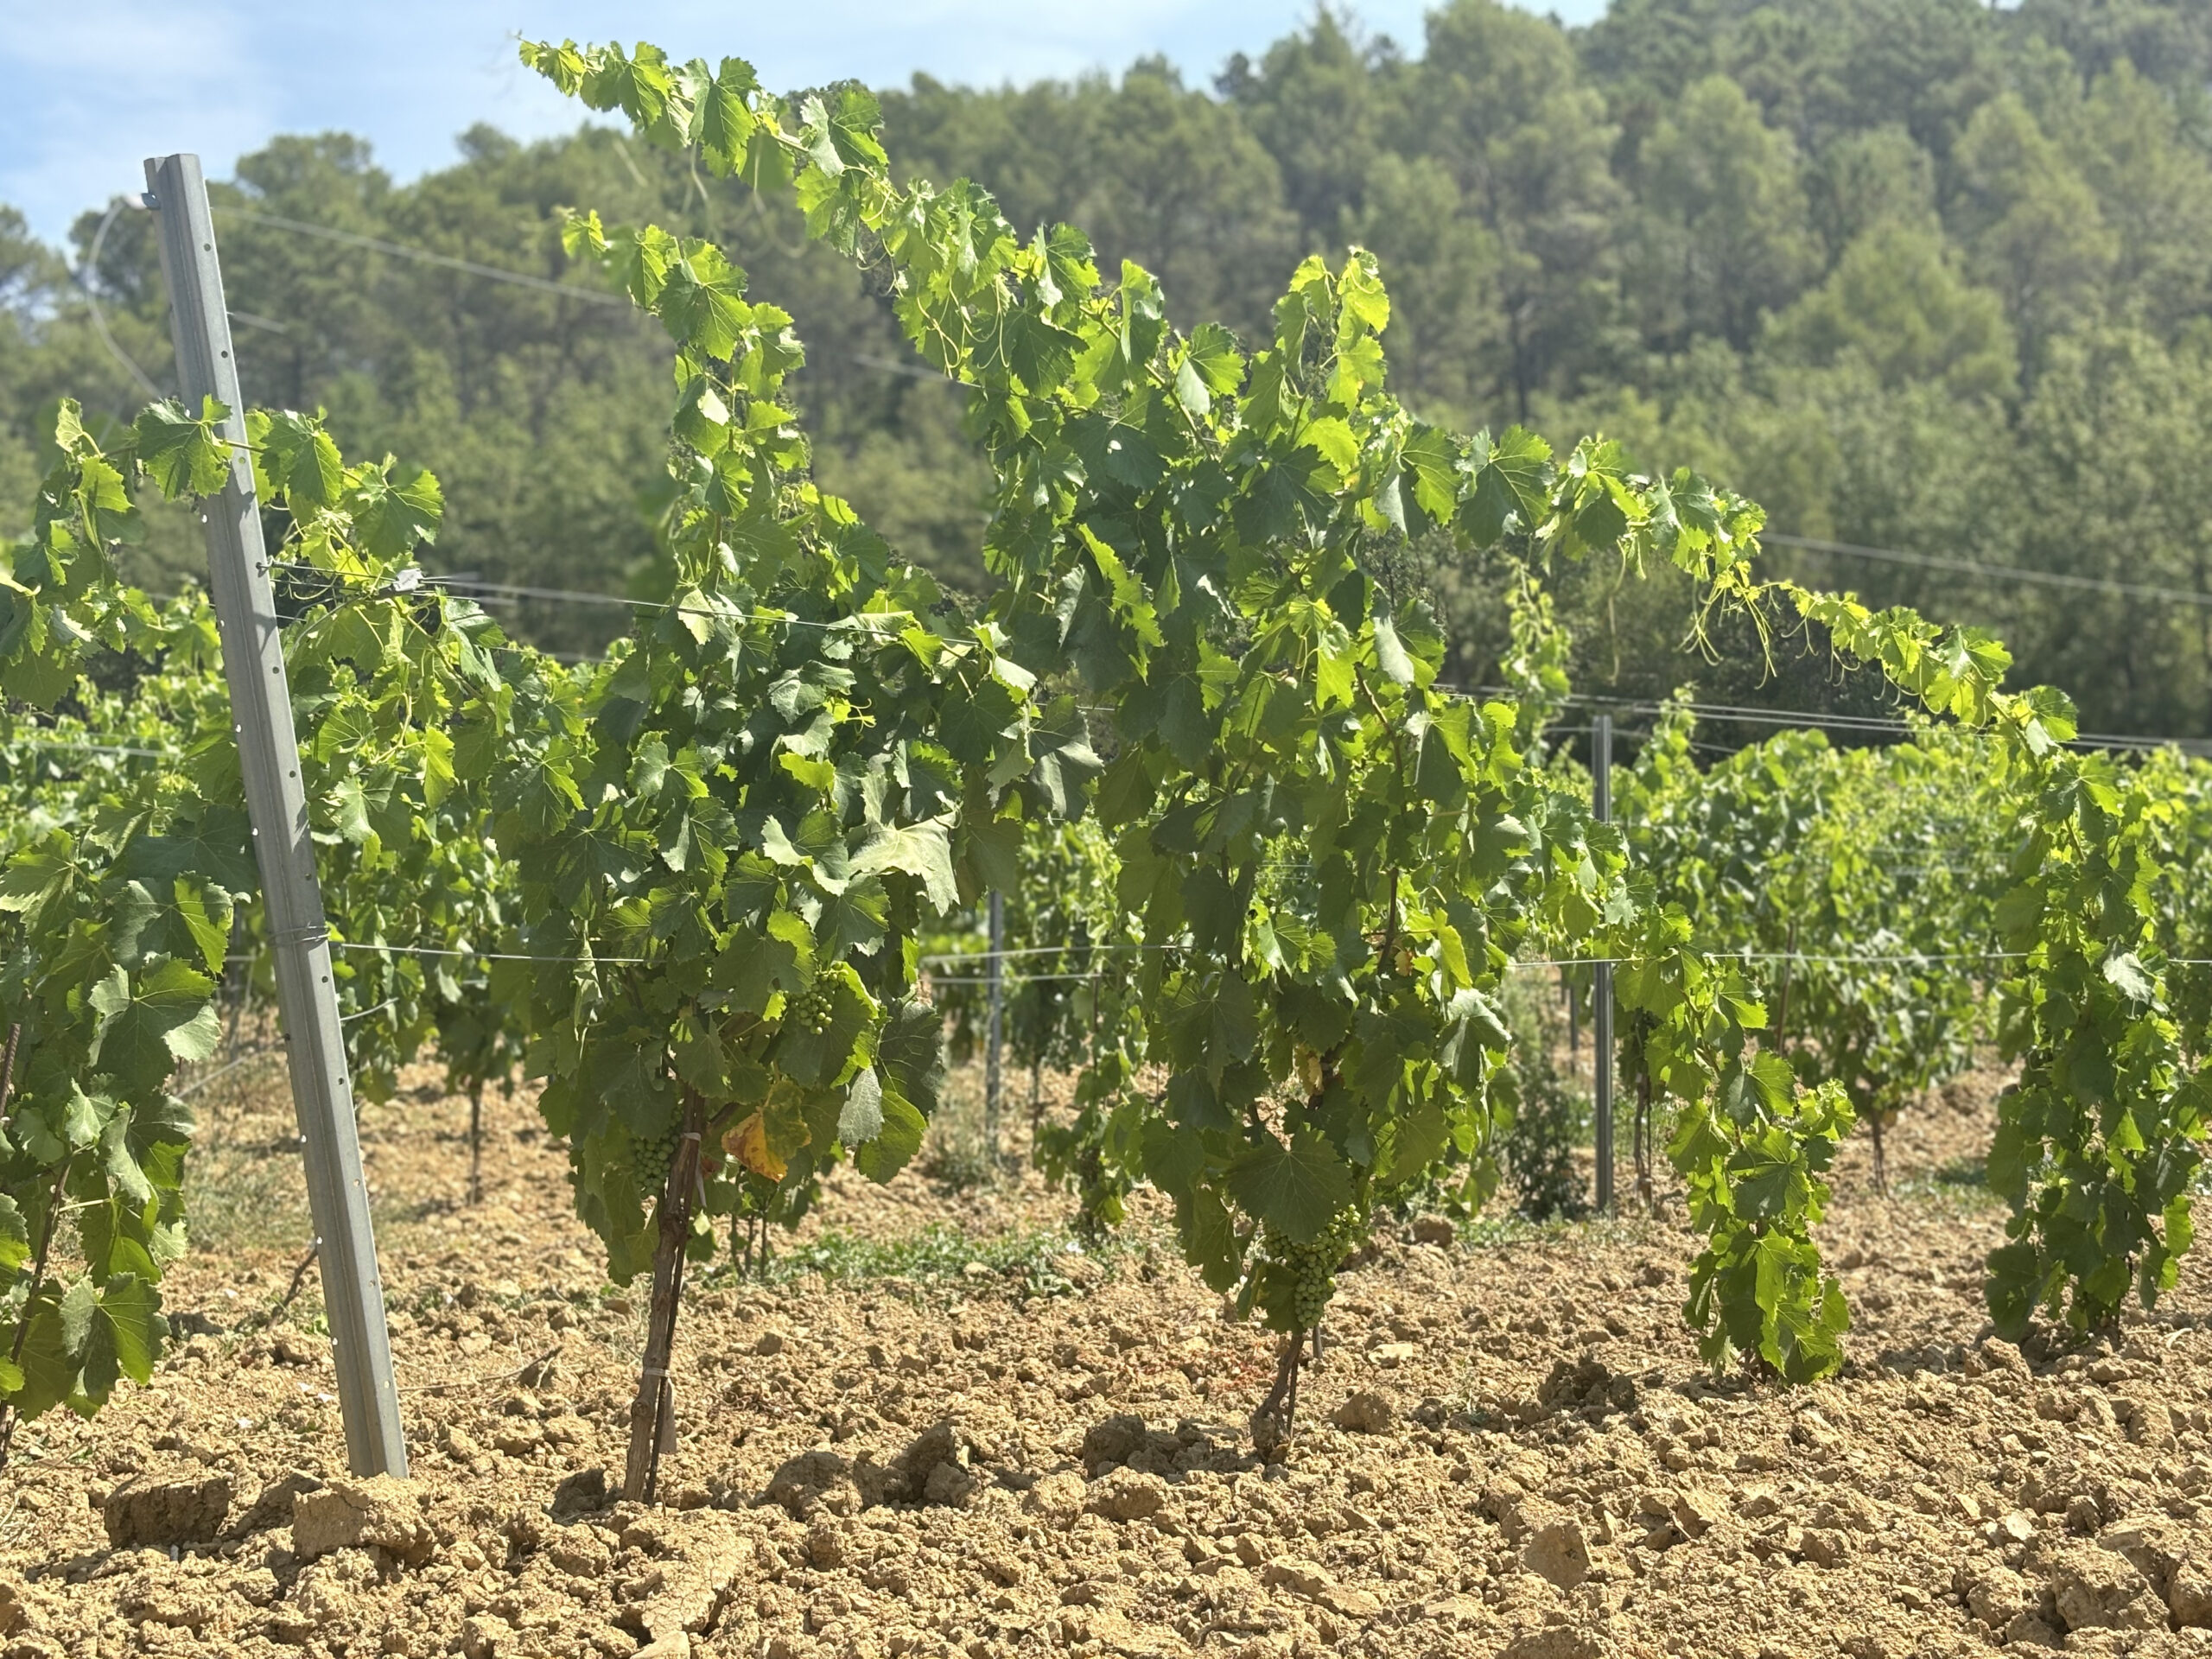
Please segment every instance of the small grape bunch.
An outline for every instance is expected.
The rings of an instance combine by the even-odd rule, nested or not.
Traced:
[[[810,986],[792,996],[786,1007],[785,1019],[789,1025],[818,1036],[827,1033],[832,1023],[833,1012],[830,996],[817,986]]]
[[[673,1114],[664,1128],[649,1136],[632,1136],[633,1166],[641,1181],[649,1190],[664,1188],[683,1136],[680,1121]]]
[[[1339,1216],[1312,1241],[1294,1241],[1269,1228],[1263,1236],[1262,1248],[1270,1264],[1265,1300],[1274,1326],[1293,1331],[1306,1331],[1318,1325],[1335,1288],[1334,1272],[1352,1246],[1354,1231],[1350,1213]]]

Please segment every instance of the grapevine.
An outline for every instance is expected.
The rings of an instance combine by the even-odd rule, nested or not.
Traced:
[[[23,735],[53,744],[98,717],[83,757],[43,749],[44,810],[26,821],[0,881],[0,1026],[21,1033],[0,1154],[0,1394],[13,1425],[61,1404],[90,1413],[125,1378],[145,1382],[167,1336],[158,1283],[188,1243],[182,1172],[194,1128],[190,1110],[171,1085],[179,1067],[212,1057],[221,1032],[215,1003],[238,911],[251,912],[257,884],[210,610],[192,598],[159,608],[116,580],[115,550],[136,533],[141,491],[185,498],[219,488],[231,463],[213,404],[195,417],[173,404],[152,406],[112,448],[104,448],[65,404],[32,540],[16,550],[0,595],[0,690],[35,711]],[[339,604],[302,616],[289,642],[306,700],[302,751],[318,832],[378,861],[376,894],[408,893],[435,842],[443,709],[465,692],[497,633],[469,607],[430,634],[382,607]],[[333,588],[372,591],[436,528],[435,480],[378,463],[349,467],[314,421],[257,413],[248,423],[264,499],[283,504],[289,520],[281,553]],[[334,932],[373,925],[360,887],[340,874],[330,908]],[[101,690],[86,671],[99,658],[142,664],[132,696]],[[373,966],[353,981],[400,1007],[404,991]],[[75,1262],[66,1268],[54,1247],[65,1217],[73,1220]]]
[[[1510,705],[1476,706],[1434,685],[1443,642],[1422,603],[1378,583],[1361,559],[1370,538],[1437,529],[1479,548],[1510,543],[1531,558],[1582,557],[1596,548],[1671,558],[1703,576],[1719,602],[1741,594],[1756,512],[1685,474],[1663,483],[1631,476],[1614,447],[1585,444],[1562,466],[1532,434],[1462,440],[1414,420],[1382,390],[1389,300],[1371,256],[1302,264],[1255,352],[1211,324],[1181,337],[1166,323],[1156,284],[1134,265],[1102,291],[1080,233],[1058,226],[1023,245],[980,190],[893,183],[869,98],[855,88],[804,104],[793,133],[741,63],[674,68],[655,52],[528,45],[524,60],[595,108],[620,109],[659,142],[697,143],[710,170],[791,178],[815,235],[888,271],[896,309],[924,359],[978,388],[976,423],[1001,483],[985,556],[1003,585],[983,613],[1029,677],[1068,674],[1114,706],[1120,753],[1091,792],[1084,773],[1031,808],[1078,817],[1090,801],[1116,840],[1122,906],[1143,925],[1136,982],[1142,1057],[1169,1074],[1155,1093],[1117,1060],[1096,1104],[1099,1156],[1172,1196],[1185,1253],[1224,1291],[1267,1269],[1260,1237],[1310,1246],[1426,1170],[1446,1146],[1485,1147],[1497,1111],[1488,1089],[1510,1039],[1494,1000],[1513,950],[1532,934],[1598,938],[1624,863],[1620,842],[1527,755]],[[1686,1035],[1669,1074],[1713,1086],[1735,1065],[1741,1022],[1722,1010],[1719,1043]],[[1306,1326],[1285,1332],[1285,1389]],[[1713,1004],[1690,1001],[1666,1011],[1712,1022]],[[620,245],[586,219],[587,244]]]

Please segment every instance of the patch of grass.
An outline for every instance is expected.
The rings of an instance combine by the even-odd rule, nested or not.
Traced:
[[[2005,1201],[1988,1187],[1984,1158],[1956,1158],[1931,1170],[1917,1171],[1891,1183],[1891,1197],[1899,1201],[1960,1212],[1974,1212],[2005,1208]]]
[[[933,1135],[918,1163],[919,1173],[952,1192],[963,1192],[992,1185],[999,1173],[980,1134],[964,1134],[953,1130]]]
[[[931,1121],[916,1167],[921,1174],[951,1192],[966,1192],[997,1184],[1005,1175],[1007,1154],[1005,1130],[1013,1091],[1002,1097],[1000,1143],[995,1151],[988,1142],[980,1065],[956,1074]]]
[[[811,1274],[836,1282],[883,1281],[938,1286],[952,1281],[1008,1284],[1027,1295],[1070,1294],[1080,1288],[1079,1276],[1065,1270],[1071,1258],[1107,1261],[1142,1251],[1142,1242],[1119,1236],[1096,1248],[1084,1245],[1067,1229],[1024,1230],[980,1238],[949,1225],[937,1224],[894,1239],[867,1239],[837,1230],[827,1231],[799,1245],[780,1244],[769,1267],[742,1281],[721,1272],[715,1275],[715,1283],[785,1284]]]
[[[194,1152],[187,1167],[187,1225],[195,1250],[229,1255],[257,1251],[300,1252],[312,1234],[302,1190],[303,1177],[296,1145],[271,1151],[258,1147],[217,1146]]]
[[[1591,1217],[1577,1220],[1560,1217],[1537,1221],[1517,1213],[1484,1214],[1459,1225],[1459,1243],[1469,1249],[1488,1249],[1572,1240],[1597,1245],[1642,1242],[1648,1235],[1649,1224],[1643,1217],[1624,1214],[1611,1218]]]
[[[232,1070],[218,1069],[207,1073],[207,1086],[188,1101],[198,1123],[185,1172],[186,1217],[191,1245],[195,1251],[225,1255],[270,1251],[298,1255],[313,1235],[306,1205],[304,1175],[281,1055],[261,1054]]]

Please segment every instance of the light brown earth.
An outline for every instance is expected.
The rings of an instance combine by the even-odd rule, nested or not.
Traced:
[[[664,1509],[603,1503],[598,1470],[619,1471],[642,1300],[604,1285],[591,1239],[569,1217],[563,1162],[521,1101],[492,1101],[486,1202],[466,1206],[465,1109],[416,1072],[414,1092],[364,1118],[416,1480],[405,1486],[348,1484],[314,1282],[277,1313],[307,1230],[282,1093],[250,1069],[204,1095],[200,1244],[168,1287],[181,1338],[147,1390],[125,1389],[97,1421],[31,1424],[0,1484],[0,1659],[66,1654],[613,1656],[1352,1654],[1565,1659],[1615,1654],[1899,1656],[2015,1649],[2158,1655],[2212,1649],[2212,1279],[2192,1262],[2177,1294],[2106,1343],[2021,1351],[1990,1338],[1979,1299],[1978,1260],[2000,1236],[2001,1211],[1971,1185],[1996,1079],[1967,1078],[1901,1121],[1890,1150],[1897,1196],[1869,1195],[1863,1147],[1848,1149],[1826,1235],[1859,1319],[1843,1376],[1802,1392],[1710,1375],[1676,1317],[1693,1241],[1677,1223],[1407,1232],[1342,1279],[1326,1357],[1304,1385],[1304,1421],[1283,1462],[1252,1459],[1243,1423],[1270,1375],[1269,1348],[1181,1268],[1154,1205],[1101,1252],[1067,1250],[1067,1203],[1029,1175],[957,1193],[918,1168],[880,1192],[841,1180],[814,1221],[763,1282],[712,1281],[688,1304],[677,1366],[683,1436],[664,1471]]]

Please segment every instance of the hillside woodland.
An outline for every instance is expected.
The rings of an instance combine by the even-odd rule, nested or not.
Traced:
[[[1357,243],[1376,251],[1393,296],[1392,383],[1419,412],[1469,429],[1525,423],[1556,438],[1599,428],[1653,468],[1690,463],[1763,502],[1780,533],[2181,590],[2212,589],[2212,537],[2196,493],[2212,445],[2212,11],[2200,0],[1624,0],[1583,30],[1482,0],[1454,0],[1413,41],[1386,41],[1325,10],[1298,32],[1220,67],[1140,60],[1116,75],[974,90],[919,78],[882,94],[892,151],[919,175],[984,182],[1018,226],[1065,218],[1160,276],[1179,321],[1219,316],[1254,332],[1300,257]],[[450,508],[435,557],[444,570],[539,587],[652,592],[657,563],[650,518],[672,392],[652,321],[586,296],[557,234],[564,206],[713,236],[795,315],[809,353],[800,391],[823,481],[954,584],[980,587],[983,472],[961,438],[959,394],[906,367],[890,314],[862,276],[804,236],[796,212],[598,124],[526,145],[482,125],[461,135],[455,165],[402,186],[345,133],[276,137],[221,188],[225,260],[250,397],[328,414],[347,452],[437,461]],[[1798,575],[1999,631],[2018,654],[2018,681],[2066,687],[2091,731],[2200,731],[2212,697],[2212,607],[1777,546]],[[169,347],[151,224],[99,205],[55,250],[0,207],[0,534],[25,530],[54,401],[65,389],[123,416],[144,396],[97,335],[92,297],[121,348],[165,389]],[[1648,602],[1617,607],[1615,573],[1598,566],[1563,579],[1586,688],[1649,696],[1682,679],[1681,615]],[[1456,677],[1491,680],[1505,641],[1495,572],[1439,557],[1424,575],[1451,619]],[[619,611],[525,601],[514,624],[550,646],[591,649],[620,628]],[[303,232],[293,220],[570,283],[574,298]],[[1754,652],[1704,679],[1714,698],[1826,699],[1817,670],[1762,691]],[[179,518],[149,537],[140,577],[198,569],[198,541]]]

